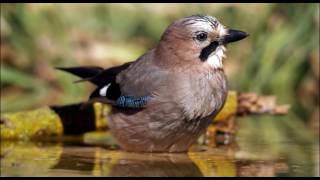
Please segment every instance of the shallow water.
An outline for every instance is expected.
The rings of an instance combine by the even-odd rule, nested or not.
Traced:
[[[105,145],[101,146],[88,145],[88,143],[70,142],[15,142],[1,141],[1,176],[319,176],[319,142],[309,132],[306,128],[301,127],[301,124],[295,124],[290,121],[290,117],[267,117],[239,118],[240,128],[235,143],[226,146],[212,147],[194,145],[188,153],[139,153],[125,152],[120,150],[107,148]]]

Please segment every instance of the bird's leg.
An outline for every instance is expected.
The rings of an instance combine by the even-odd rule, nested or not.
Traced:
[[[227,145],[232,143],[233,139],[234,136],[237,130],[237,124],[234,117],[231,117],[226,120],[221,122],[217,122],[210,125],[207,131],[207,144],[214,147],[220,144]]]

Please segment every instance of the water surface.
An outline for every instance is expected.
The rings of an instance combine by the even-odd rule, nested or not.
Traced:
[[[51,142],[17,142],[1,141],[1,176],[319,176],[319,142],[312,136],[308,130],[298,123],[294,124],[290,121],[290,117],[284,116],[275,117],[267,116],[259,117],[239,118],[240,128],[234,143],[227,145],[216,147],[211,147],[196,145],[192,147],[188,153],[140,153],[126,152],[116,148],[104,145],[94,145],[77,141]]]

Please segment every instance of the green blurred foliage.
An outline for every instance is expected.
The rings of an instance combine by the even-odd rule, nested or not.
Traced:
[[[250,33],[250,37],[243,41],[228,46],[227,58],[225,62],[226,70],[229,80],[230,88],[242,92],[251,91],[263,94],[275,94],[282,103],[292,104],[292,110],[298,117],[307,121],[319,106],[319,89],[318,85],[319,75],[319,69],[313,67],[319,65],[319,4],[1,4],[1,112],[21,110],[47,105],[72,103],[86,100],[89,93],[94,87],[88,84],[72,84],[76,78],[53,69],[57,66],[67,66],[90,65],[108,67],[125,62],[134,60],[156,44],[160,38],[161,34],[170,23],[176,19],[194,14],[207,14],[217,17],[225,26],[245,31]]]
[[[241,42],[228,45],[227,57],[224,62],[225,68],[229,81],[230,89],[240,92],[254,92],[264,95],[274,95],[278,97],[280,104],[291,104],[292,108],[287,116],[252,116],[239,119],[241,128],[237,136],[241,148],[260,158],[263,153],[276,157],[280,156],[288,157],[291,174],[300,176],[312,173],[309,164],[319,164],[310,146],[310,141],[314,141],[315,147],[319,147],[319,139],[311,135],[310,130],[305,128],[306,124],[319,134],[319,28],[319,4],[186,4],[5,4],[1,3],[1,40],[0,44],[1,54],[1,112],[20,111],[50,105],[63,105],[85,101],[94,87],[88,83],[71,83],[79,78],[57,71],[53,67],[86,65],[108,67],[134,60],[148,50],[154,47],[159,40],[162,33],[170,23],[179,18],[196,14],[205,14],[214,16],[227,27],[242,30],[247,32],[251,35]],[[302,163],[301,172],[296,172],[295,166]],[[295,147],[295,142],[302,145]]]

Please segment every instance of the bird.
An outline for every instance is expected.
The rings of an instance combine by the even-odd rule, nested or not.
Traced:
[[[171,153],[186,152],[205,131],[225,103],[228,91],[227,79],[223,67],[223,61],[225,57],[226,45],[246,38],[249,34],[243,31],[228,28],[221,24],[215,17],[207,15],[191,15],[173,21],[165,30],[156,46],[133,61],[128,62],[121,65],[105,69],[100,67],[91,66],[73,67],[60,67],[59,69],[80,77],[82,81],[89,81],[98,87],[90,94],[89,101],[109,104],[112,108],[108,119],[110,130],[120,147],[125,151],[142,152],[167,152]]]

